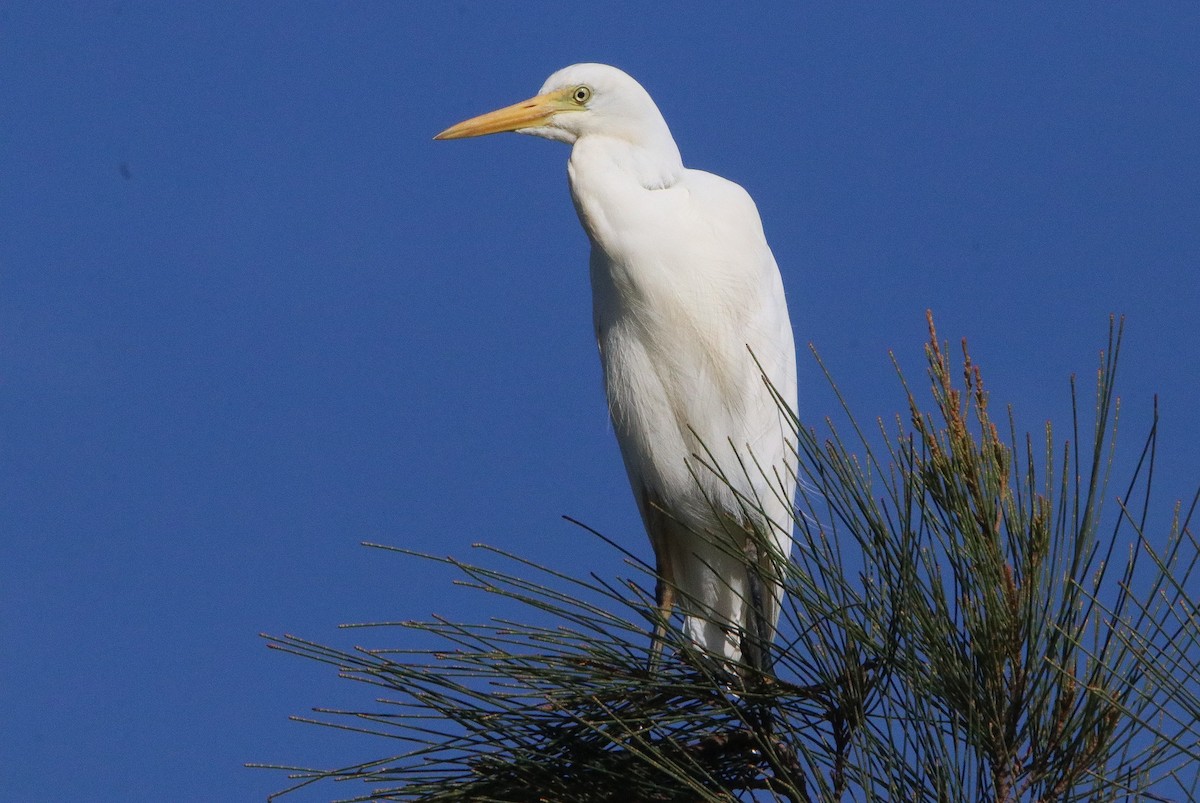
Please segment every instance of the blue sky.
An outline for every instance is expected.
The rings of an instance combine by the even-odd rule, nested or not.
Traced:
[[[785,280],[798,343],[815,343],[864,420],[903,409],[888,350],[919,380],[926,308],[934,309],[943,338],[969,337],[998,403],[1014,403],[1021,426],[1038,430],[1051,417],[1066,431],[1070,373],[1090,388],[1110,312],[1128,316],[1120,380],[1126,450],[1137,452],[1158,393],[1162,431],[1155,498],[1164,511],[1200,483],[1200,335],[1200,10],[1192,4],[822,4],[702,5],[433,3],[7,3],[0,11],[0,221],[0,707],[0,797],[13,800],[259,800],[284,779],[240,766],[247,761],[329,764],[377,757],[389,748],[286,720],[314,705],[366,706],[370,695],[321,667],[268,651],[256,634],[290,632],[343,645],[392,635],[335,632],[337,623],[443,616],[480,620],[491,614],[431,566],[359,547],[364,539],[464,557],[482,540],[571,569],[620,572],[619,558],[559,518],[569,513],[648,555],[606,416],[590,322],[585,243],[566,192],[566,147],[517,135],[437,144],[430,137],[455,121],[532,95],[551,71],[577,61],[611,62],[638,77],[659,103],[688,163],[737,180],[756,198]],[[813,423],[836,411],[819,371],[801,348],[800,414]]]

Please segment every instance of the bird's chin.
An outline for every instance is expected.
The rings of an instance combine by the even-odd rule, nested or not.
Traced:
[[[541,138],[572,144],[576,141],[577,137],[574,133],[555,126],[541,126],[519,129],[516,133],[535,136]]]

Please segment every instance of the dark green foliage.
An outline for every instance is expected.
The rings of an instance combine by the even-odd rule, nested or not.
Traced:
[[[648,567],[627,555],[634,580],[571,577],[494,549],[490,567],[422,556],[458,567],[468,588],[527,606],[531,621],[395,623],[437,637],[444,646],[431,650],[379,649],[344,651],[288,636],[268,639],[272,647],[333,665],[345,676],[377,687],[383,695],[371,713],[324,711],[323,724],[380,734],[403,746],[388,758],[336,770],[291,769],[297,787],[324,779],[358,780],[367,786],[354,800],[515,801],[663,801],[732,800],[1031,801],[1191,799],[1200,777],[1200,580],[1196,576],[1200,545],[1178,509],[1166,533],[1147,532],[1147,504],[1156,432],[1153,426],[1124,494],[1108,501],[1118,406],[1113,388],[1121,328],[1114,324],[1098,373],[1095,420],[1081,460],[1077,419],[1070,442],[1058,447],[1049,425],[1040,444],[994,422],[980,372],[964,349],[960,387],[931,321],[927,358],[934,406],[924,411],[910,391],[907,423],[891,434],[881,425],[878,452],[855,422],[849,445],[828,421],[825,435],[796,423],[801,496],[773,677],[721,664],[697,652],[670,627],[665,660],[650,670],[649,632],[657,622]]]

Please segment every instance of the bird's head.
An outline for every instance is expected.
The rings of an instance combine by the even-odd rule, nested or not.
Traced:
[[[521,102],[462,122],[438,134],[435,139],[457,139],[510,131],[571,143],[590,135],[602,135],[622,139],[637,145],[654,145],[664,137],[671,142],[669,131],[654,101],[638,82],[621,70],[604,64],[582,63],[563,68],[551,75],[536,96]]]

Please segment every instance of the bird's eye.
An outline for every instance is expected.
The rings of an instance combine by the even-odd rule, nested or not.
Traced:
[[[585,104],[593,95],[591,88],[585,85],[582,85],[575,88],[572,94],[572,98],[575,103],[581,105]]]

